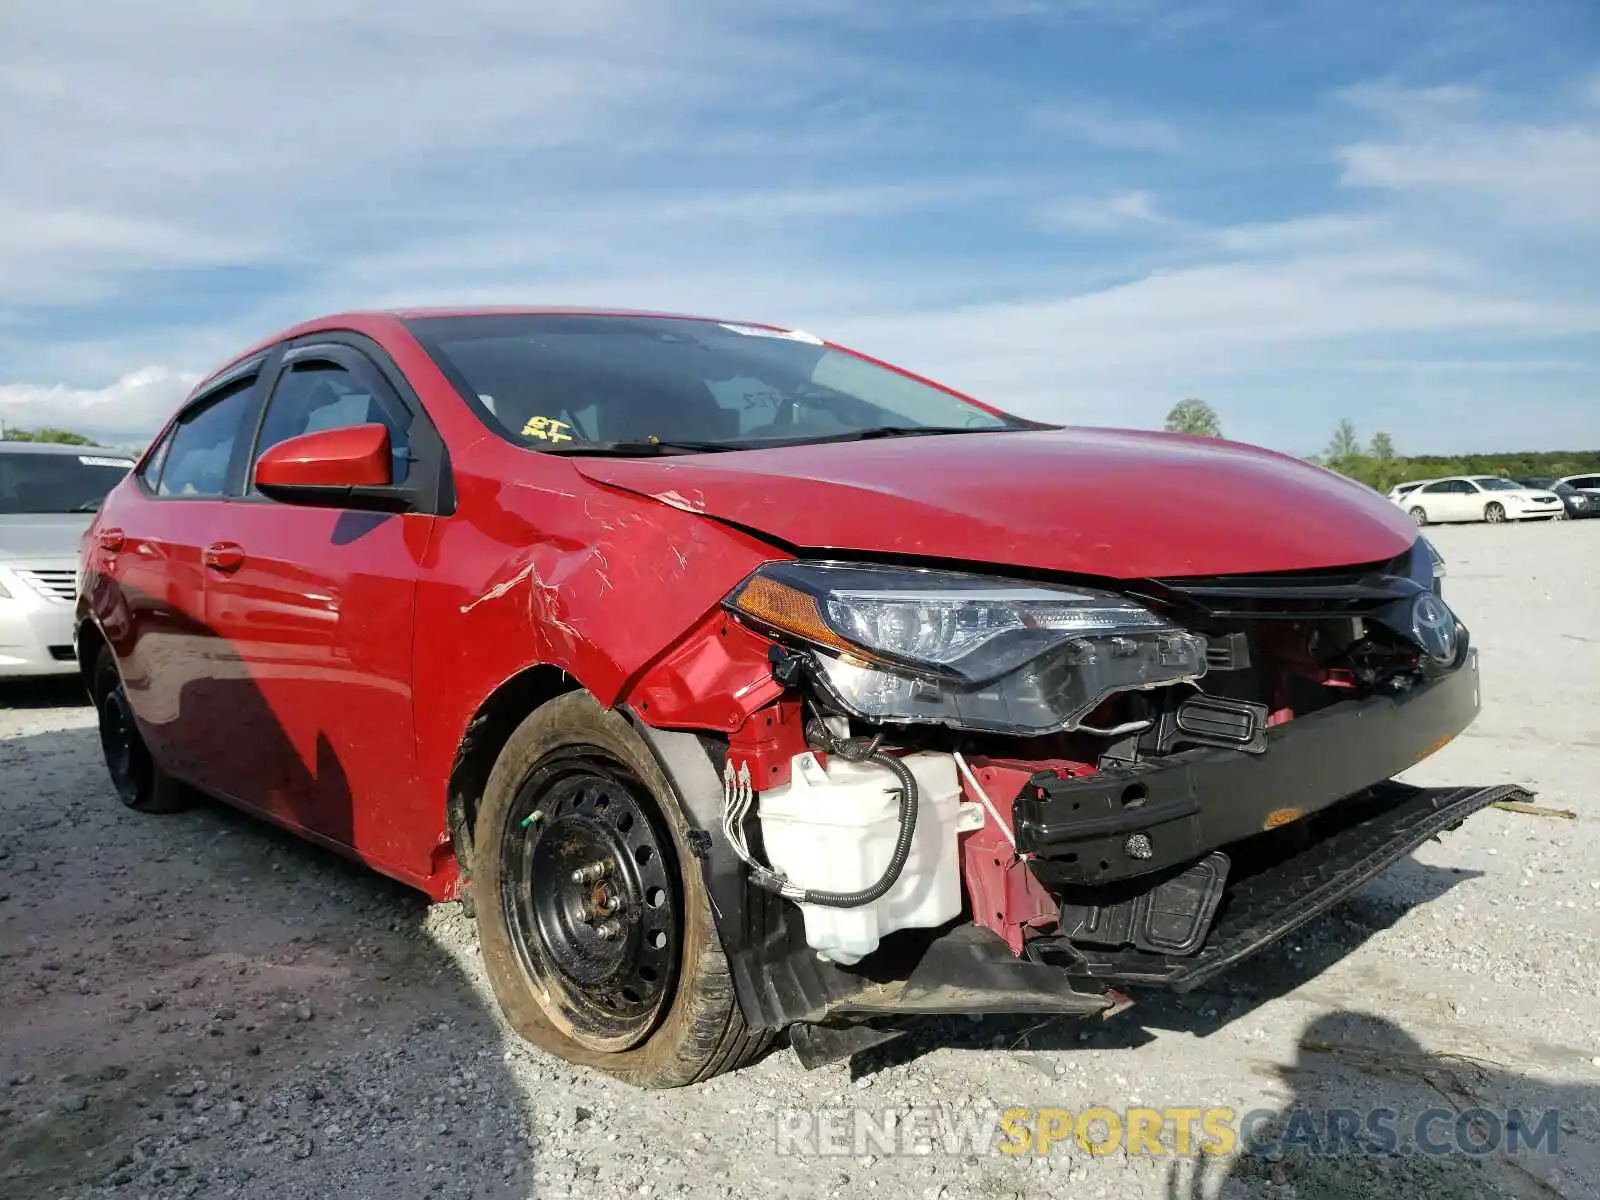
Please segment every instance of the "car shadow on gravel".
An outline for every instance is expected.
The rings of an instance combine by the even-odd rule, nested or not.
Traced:
[[[91,725],[6,738],[0,753],[0,1013],[0,1194],[14,1200],[51,1195],[181,1197],[469,1196],[522,1198],[533,1194],[533,1127],[527,1099],[513,1078],[499,1022],[471,980],[471,940],[454,905],[431,908],[421,895],[238,811],[209,802],[172,816],[143,816],[119,805],[106,776],[95,731]]]
[[[1268,1200],[1290,1195],[1305,1200],[1415,1196],[1436,1200],[1474,1200],[1491,1195],[1540,1200],[1587,1200],[1600,1194],[1600,1082],[1553,1082],[1511,1065],[1474,1056],[1471,1048],[1429,1051],[1391,1019],[1364,1012],[1336,1011],[1316,1018],[1301,1032],[1294,1063],[1267,1068],[1289,1095],[1282,1103],[1235,1115],[1238,1157],[1173,1161],[1166,1175],[1167,1200]],[[1548,1064],[1564,1075],[1583,1074],[1586,1064]]]
[[[1155,1042],[1155,1031],[1176,1032],[1204,1039],[1249,1016],[1261,1006],[1306,986],[1409,913],[1442,899],[1452,888],[1479,872],[1428,865],[1409,857],[1392,867],[1390,873],[1342,902],[1292,935],[1244,960],[1206,986],[1185,994],[1127,988],[1133,1006],[1108,1018],[997,1016],[982,1018],[930,1018],[910,1023],[905,1036],[853,1057],[850,1073],[857,1078],[914,1060],[937,1049],[1062,1051],[1134,1049]]]

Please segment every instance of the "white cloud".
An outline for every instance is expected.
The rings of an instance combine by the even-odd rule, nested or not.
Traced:
[[[1158,273],[1111,288],[1048,302],[992,305],[851,322],[852,330],[970,382],[980,380],[1046,407],[1081,381],[1108,387],[1156,362],[1168,370],[1214,371],[1264,366],[1268,355],[1279,363],[1322,358],[1328,343],[1367,335],[1600,332],[1600,303],[1578,310],[1486,290],[1467,292],[1453,286],[1448,268],[1441,279],[1421,257],[1409,266],[1380,253],[1371,257],[1310,256],[1269,263],[1222,263]],[[1057,371],[1040,371],[1040,361],[1057,364]]]
[[[153,365],[129,373],[102,389],[78,389],[57,385],[0,384],[0,419],[8,426],[27,428],[51,427],[92,432],[95,436],[116,442],[145,440],[173,411],[179,402],[201,380],[198,374]]]
[[[1076,197],[1052,202],[1039,207],[1036,216],[1046,228],[1070,232],[1086,233],[1107,232],[1163,225],[1170,220],[1157,209],[1155,202],[1147,191],[1134,190],[1101,197]]]
[[[25,247],[0,242],[0,273],[8,282],[1,305],[62,303],[122,285],[127,268],[163,259],[170,265],[277,265],[346,230],[356,237],[421,197],[471,195],[474,187],[450,168],[607,145],[670,144],[686,126],[740,90],[748,72],[772,76],[768,94],[806,95],[804,80],[781,77],[790,46],[752,41],[708,4],[677,0],[549,5],[490,0],[451,6],[291,0],[270,4],[236,1],[210,5],[117,6],[34,3],[6,15],[20,30],[0,41],[0,108],[6,112],[6,135],[0,142],[0,194],[9,224],[45,233]],[[504,190],[504,165],[489,190]]]
[[[1044,132],[1085,144],[1115,150],[1169,153],[1182,149],[1182,140],[1176,128],[1168,122],[1149,117],[1131,115],[1080,101],[1045,107],[1035,114],[1035,122]]]
[[[1339,214],[1314,214],[1280,221],[1225,226],[1214,230],[1210,236],[1220,250],[1242,254],[1270,254],[1370,244],[1374,238],[1384,235],[1393,236],[1393,231],[1384,220],[1370,216]]]
[[[976,54],[951,74],[869,46],[874,34],[894,42],[901,15],[832,0],[599,0],[577,5],[296,0],[112,6],[33,0],[6,13],[18,36],[0,40],[0,279],[0,362],[16,382],[0,389],[0,416],[147,432],[198,371],[272,330],[319,311],[414,302],[594,302],[777,319],[841,337],[1046,417],[1157,419],[1172,397],[1211,387],[1220,401],[1295,380],[1303,395],[1370,405],[1404,395],[1408,361],[1467,403],[1500,387],[1508,371],[1462,364],[1582,358],[1565,340],[1596,331],[1600,140],[1600,77],[1585,77],[1544,107],[1465,87],[1349,87],[1329,113],[1274,112],[1246,122],[1107,102],[1072,87],[1054,97],[1005,79]],[[1112,0],[938,0],[905,17],[914,23],[1022,17],[1041,36],[1124,21]],[[1517,417],[1484,400],[1461,436],[1498,437]],[[1183,5],[1147,0],[1133,19],[1179,37]],[[1268,414],[1286,427],[1321,421],[1308,398]],[[1600,440],[1595,420],[1574,407],[1568,440]],[[1319,6],[1296,6],[1297,21],[1335,21]],[[1312,54],[1297,26],[1270,35]]]
[[[1497,119],[1480,93],[1456,87],[1417,91],[1361,89],[1346,93],[1352,102],[1380,115],[1394,126],[1389,136],[1357,142],[1341,149],[1342,179],[1347,185],[1414,194],[1519,225],[1541,227],[1554,223],[1582,225],[1591,230],[1600,211],[1600,114],[1575,114],[1571,119],[1540,122]]]

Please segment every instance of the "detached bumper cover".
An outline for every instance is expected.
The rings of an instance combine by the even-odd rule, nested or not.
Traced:
[[[1266,731],[1266,752],[1253,755],[1230,749],[1195,749],[1124,767],[1113,767],[1081,779],[1062,779],[1046,772],[1033,778],[1013,802],[1018,849],[1040,856],[1039,875],[1049,884],[1102,884],[1147,875],[1198,859],[1210,851],[1299,820],[1403,772],[1445,744],[1472,723],[1480,708],[1477,651],[1469,648],[1461,667],[1405,693],[1345,702]]]
[[[1531,794],[1514,784],[1476,789],[1419,788],[1389,782],[1325,815],[1325,820],[1342,826],[1304,849],[1230,885],[1203,947],[1193,955],[1178,957],[1132,951],[1097,951],[1082,947],[1061,948],[1061,954],[1076,960],[1068,968],[1074,976],[1101,984],[1168,988],[1181,992],[1191,990],[1319,916],[1431,838],[1460,825],[1470,815],[1504,800],[1528,800]],[[1058,939],[1045,939],[1043,945],[1029,944],[1036,954]]]

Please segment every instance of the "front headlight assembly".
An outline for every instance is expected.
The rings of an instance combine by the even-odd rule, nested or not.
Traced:
[[[816,681],[844,712],[873,723],[928,723],[970,730],[1035,735],[1072,729],[1114,693],[1197,680],[1206,673],[1205,639],[1183,630],[1125,596],[1091,589],[1036,585],[961,573],[809,562],[766,564],[738,586],[724,603],[739,619],[781,640],[802,643],[812,656]]]

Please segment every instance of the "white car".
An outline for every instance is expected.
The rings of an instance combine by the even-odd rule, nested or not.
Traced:
[[[23,442],[0,442],[0,677],[25,677],[76,674],[73,634],[80,538],[107,492],[134,466],[134,457],[124,450]]]
[[[1433,480],[1424,479],[1399,483],[1389,490],[1387,497],[1391,502],[1400,503],[1404,496],[1427,483]]]
[[[1486,521],[1492,523],[1531,519],[1554,519],[1564,511],[1560,498],[1553,491],[1525,487],[1509,479],[1481,475],[1443,478],[1424,483],[1403,493],[1395,502],[1407,510],[1418,525],[1440,523]]]

